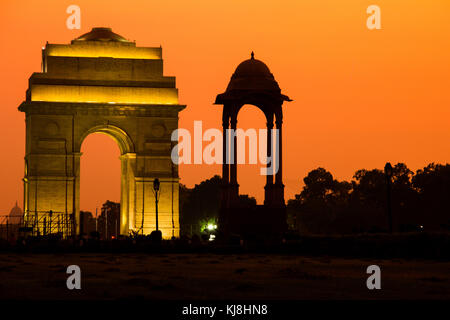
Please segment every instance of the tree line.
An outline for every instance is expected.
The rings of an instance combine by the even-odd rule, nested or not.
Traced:
[[[398,163],[392,167],[390,194],[390,203],[388,199],[388,181],[384,171],[379,169],[366,170],[362,169],[355,172],[351,181],[337,181],[329,171],[320,167],[309,172],[303,180],[304,186],[294,198],[287,201],[287,222],[290,230],[302,234],[342,234],[372,232],[383,232],[388,230],[389,223],[387,214],[389,203],[391,207],[393,231],[397,232],[420,231],[450,231],[450,166],[432,163],[422,169],[413,172],[403,163]],[[180,221],[182,234],[192,232],[197,233],[202,231],[201,226],[212,221],[217,221],[220,207],[220,194],[221,178],[217,175],[190,188],[180,185]],[[256,205],[256,200],[246,195],[240,195],[242,205],[250,207]]]

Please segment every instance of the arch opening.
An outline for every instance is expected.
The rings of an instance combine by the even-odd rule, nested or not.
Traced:
[[[110,135],[99,132],[91,134],[84,139],[81,148],[80,171],[80,232],[88,235],[92,232],[97,231],[103,239],[114,237],[118,238],[120,223],[121,173],[120,150],[117,142]]]
[[[260,174],[260,170],[266,166],[262,162],[267,154],[267,141],[265,137],[260,134],[260,129],[267,129],[266,124],[267,121],[266,116],[260,107],[252,104],[244,104],[239,110],[237,114],[237,129],[241,129],[245,133],[241,136],[238,136],[237,140],[238,152],[237,156],[246,162],[242,164],[238,162],[237,169],[237,180],[239,185],[240,193],[255,198],[258,204],[263,204],[264,200],[264,188],[266,181],[266,177]],[[242,149],[238,148],[243,145],[245,154],[241,156]],[[256,156],[256,163],[252,163],[254,162]]]
[[[100,126],[95,126],[85,132],[82,136],[80,140],[80,148],[86,138],[91,134],[98,133],[105,134],[112,138],[118,145],[121,155],[128,153],[134,153],[134,145],[131,139],[127,133],[122,129],[116,126],[110,125],[98,125]]]
[[[135,157],[133,142],[126,132],[118,127],[110,125],[98,125],[88,130],[80,137],[78,148],[79,152],[78,171],[78,205],[80,233],[90,233],[85,231],[94,227],[87,222],[97,217],[95,231],[99,232],[102,239],[110,239],[128,234],[130,225],[130,213],[134,209],[129,206],[133,198],[133,191],[134,173],[130,169],[131,163]]]

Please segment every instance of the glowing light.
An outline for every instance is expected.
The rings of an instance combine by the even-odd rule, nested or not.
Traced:
[[[83,57],[106,57],[126,59],[162,59],[161,48],[140,47],[136,47],[134,43],[130,43],[114,42],[110,43],[94,42],[85,42],[83,43],[75,43],[71,45],[51,44],[47,44],[45,51],[47,56]]]
[[[216,229],[217,227],[217,226],[212,224],[208,224],[207,227],[207,229],[211,231]]]
[[[213,234],[211,234],[209,238],[209,241],[214,241],[216,236]]]
[[[175,88],[152,88],[130,87],[85,86],[49,85],[32,85],[31,90],[31,95],[32,101],[67,102],[80,102],[107,103],[111,104],[116,103],[145,104],[178,104],[178,90]]]

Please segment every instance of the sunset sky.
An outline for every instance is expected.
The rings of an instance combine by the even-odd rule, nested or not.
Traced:
[[[22,208],[22,180],[24,172],[25,128],[24,115],[16,109],[24,99],[30,74],[41,71],[41,47],[47,43],[66,43],[95,27],[111,27],[114,32],[136,42],[137,46],[163,46],[164,74],[176,77],[180,101],[188,107],[180,113],[180,128],[192,129],[194,120],[202,120],[204,128],[221,128],[221,106],[212,105],[216,95],[223,92],[236,66],[255,52],[255,57],[267,64],[285,94],[295,101],[283,105],[284,115],[284,179],[287,200],[300,192],[303,177],[311,170],[321,166],[332,172],[336,178],[350,180],[356,170],[363,168],[382,168],[386,162],[404,162],[414,171],[432,162],[450,163],[450,0],[340,0],[301,0],[279,1],[272,0],[142,1],[45,0],[33,1],[2,0],[0,6],[1,57],[0,62],[1,78],[0,143],[3,151],[0,160],[0,215],[7,214],[17,199]],[[108,136],[92,135],[84,142],[81,172],[81,209],[93,211],[107,200],[119,201],[120,177],[119,149]],[[247,193],[262,201],[265,178],[258,174],[260,167],[247,165],[238,167],[238,178],[242,193]],[[221,172],[219,166],[199,165],[183,165],[180,169],[181,182],[190,186]],[[238,126],[242,128],[262,128],[266,125],[262,112],[250,105],[239,114]],[[81,9],[81,30],[69,30],[66,26],[66,7],[76,3]],[[373,3],[381,8],[381,30],[369,30],[366,26],[366,8]]]

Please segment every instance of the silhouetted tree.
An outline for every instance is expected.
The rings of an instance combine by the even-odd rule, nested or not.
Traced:
[[[245,207],[251,207],[256,206],[257,203],[255,198],[253,197],[251,197],[245,194],[241,195],[239,195],[240,206]]]
[[[304,180],[304,186],[301,192],[288,202],[288,223],[291,229],[295,229],[303,233],[345,233],[386,231],[388,227],[387,204],[387,186],[386,177],[383,171],[378,169],[369,170],[363,169],[356,171],[351,182],[335,180],[330,172],[322,168],[318,168],[308,173]],[[422,224],[425,229],[444,229],[450,227],[450,202],[447,198],[450,194],[450,165],[445,166],[432,164],[414,174],[404,163],[397,163],[393,168],[391,188],[391,200],[393,215],[394,231],[417,231]]]
[[[194,188],[190,189],[183,185],[180,186],[180,224],[182,229],[181,234],[190,234],[192,227],[192,233],[200,234],[202,222],[215,220],[218,221],[221,197],[221,190],[222,180],[220,176],[216,175],[211,178],[201,182],[200,184],[196,184]],[[240,195],[241,206],[249,207],[257,204],[255,198],[244,195]]]
[[[370,171],[364,169],[356,171],[352,183],[353,189],[351,205],[351,211],[361,213],[357,218],[360,231],[382,231],[387,229],[388,225],[386,191],[387,193],[387,184],[385,175],[383,171],[376,169]],[[400,231],[403,230],[412,230],[417,224],[416,218],[417,192],[413,189],[411,181],[413,173],[404,163],[397,163],[393,168],[391,196],[394,225],[394,230]]]
[[[336,231],[335,222],[340,213],[348,206],[349,194],[352,185],[347,182],[341,182],[334,180],[331,173],[322,168],[318,168],[308,173],[304,180],[305,184],[300,194],[296,195],[294,199],[288,201],[288,215],[293,222],[289,224],[296,225],[301,232],[312,233],[328,233]]]
[[[190,233],[192,228],[192,233],[200,233],[200,221],[212,219],[217,219],[220,206],[220,195],[221,177],[217,175],[200,183],[201,184],[196,184],[193,189],[189,189],[184,186],[183,185],[180,191],[180,223],[182,228],[181,233]]]
[[[352,212],[353,222],[355,227],[353,231],[359,232],[380,231],[387,229],[388,222],[386,212],[386,180],[384,172],[378,169],[369,170],[363,169],[357,171],[353,176],[352,185],[353,190],[351,198],[349,210]]]
[[[392,206],[393,214],[394,230],[399,231],[416,231],[419,224],[418,217],[419,213],[418,208],[418,192],[413,188],[412,179],[414,174],[404,163],[398,163],[393,167],[392,186]]]
[[[304,233],[353,233],[386,231],[388,227],[387,206],[387,184],[384,171],[377,169],[369,170],[363,169],[356,171],[351,182],[335,180],[332,174],[323,168],[313,169],[303,180],[305,184],[300,193],[288,201],[287,209],[289,228]],[[391,190],[391,199],[394,227],[394,231],[417,231],[421,225],[424,230],[450,230],[450,165],[440,165],[432,163],[414,174],[404,163],[397,163],[393,168]],[[221,180],[220,176],[215,176],[189,189],[184,186],[180,186],[180,219],[182,225],[199,225],[199,221],[218,218],[220,206],[220,196]],[[241,206],[250,207],[257,205],[255,199],[244,195],[240,195]]]
[[[412,186],[416,189],[418,194],[420,215],[418,218],[420,223],[424,226],[425,229],[438,230],[450,230],[450,164],[443,165],[431,163],[423,169],[418,170],[412,179]]]

